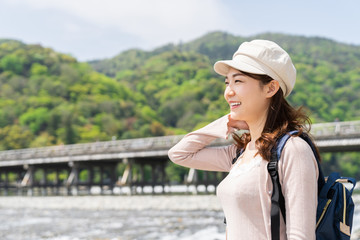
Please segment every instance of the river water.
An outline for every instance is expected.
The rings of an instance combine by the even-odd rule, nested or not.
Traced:
[[[225,240],[225,225],[223,221],[224,214],[216,201],[216,196],[193,196],[154,196],[104,197],[97,196],[56,198],[52,197],[0,197],[0,239],[5,240],[86,240],[190,240]],[[353,224],[353,239],[360,239],[360,209],[356,208]],[[146,209],[151,205],[153,209]],[[139,208],[140,204],[144,208]]]
[[[0,209],[0,239],[7,240],[37,240],[41,239],[54,240],[70,240],[90,239],[103,240],[107,239],[120,240],[180,240],[225,240],[225,226],[223,223],[223,213],[219,211],[191,211],[139,210],[122,210],[118,211],[110,210],[76,210],[64,209],[60,210],[48,209],[41,210],[37,209]]]

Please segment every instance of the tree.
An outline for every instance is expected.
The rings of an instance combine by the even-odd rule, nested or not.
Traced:
[[[18,125],[10,125],[12,126],[7,126],[3,128],[0,128],[0,150],[16,149],[27,148],[30,144],[33,138],[33,134],[25,127],[22,127]]]

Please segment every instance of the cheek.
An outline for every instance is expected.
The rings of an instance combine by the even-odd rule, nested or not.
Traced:
[[[239,85],[235,87],[234,86],[234,91],[237,97],[237,99],[241,100],[242,102],[252,98],[254,94],[253,95],[253,90],[248,86],[244,84],[240,85]]]
[[[245,87],[238,88],[236,92],[241,98],[242,103],[246,111],[253,112],[257,112],[262,110],[264,106],[264,100],[262,96],[261,91],[253,86],[243,86]]]

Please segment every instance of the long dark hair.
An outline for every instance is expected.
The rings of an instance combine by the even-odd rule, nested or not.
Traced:
[[[296,109],[290,105],[284,97],[282,89],[280,87],[276,94],[272,96],[270,103],[266,120],[261,136],[254,142],[258,151],[255,155],[260,154],[264,160],[270,161],[271,157],[271,149],[275,144],[278,137],[292,130],[298,130],[298,133],[294,136],[299,136],[304,132],[308,134],[313,141],[313,139],[310,133],[311,125],[311,120],[306,114],[303,106]],[[245,148],[252,138],[249,133],[243,133],[240,137],[237,133],[233,133],[232,136],[238,149]],[[260,87],[262,88],[271,81],[274,79],[267,75],[249,73],[241,71],[243,74],[260,81]],[[320,158],[319,149],[315,146],[316,153]],[[305,126],[307,122],[309,126]],[[321,159],[319,159],[320,163]]]

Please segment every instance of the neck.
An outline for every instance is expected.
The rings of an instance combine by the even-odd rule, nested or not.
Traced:
[[[249,144],[248,148],[250,149],[248,150],[254,150],[256,149],[255,142],[260,137],[263,130],[266,122],[267,114],[265,114],[261,116],[249,121],[246,121],[249,127],[250,137],[251,135],[251,141],[247,144]]]

